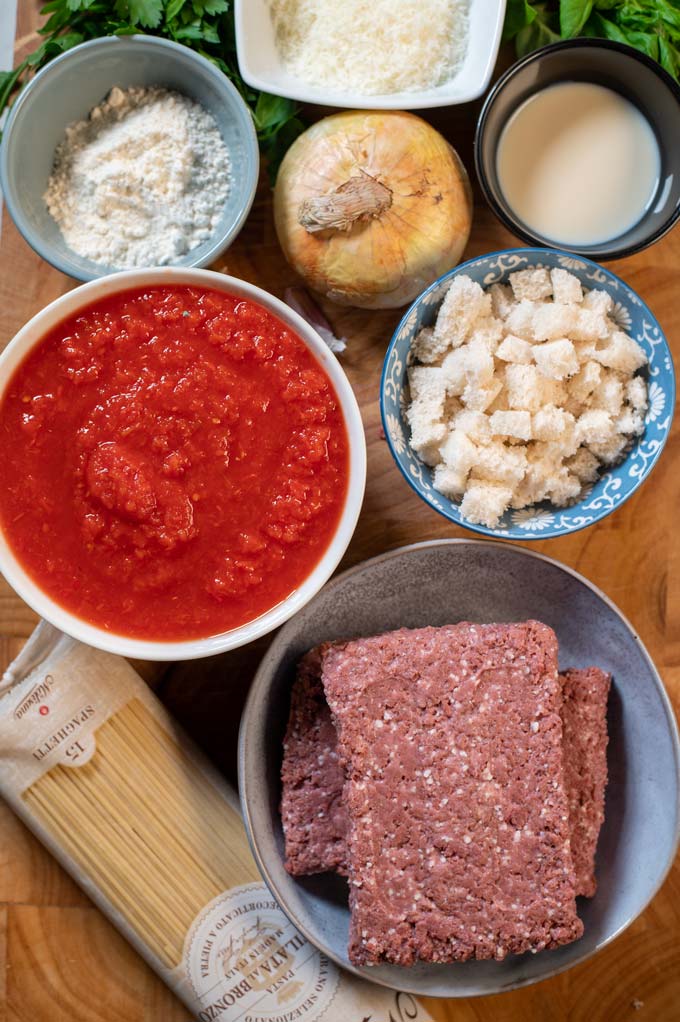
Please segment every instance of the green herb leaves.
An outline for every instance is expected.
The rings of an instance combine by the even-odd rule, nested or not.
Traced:
[[[559,14],[561,35],[565,38],[570,38],[580,35],[593,9],[593,0],[561,0]]]
[[[14,93],[31,75],[55,56],[84,41],[112,34],[123,35],[141,32],[165,37],[188,46],[212,62],[229,77],[251,109],[261,148],[268,161],[270,173],[274,174],[287,148],[305,126],[297,116],[297,105],[292,101],[251,90],[241,79],[236,56],[232,5],[228,0],[101,0],[49,0],[40,11],[48,19],[39,31],[44,38],[40,46],[13,71],[0,72],[0,115]]]
[[[508,0],[504,29],[504,40],[514,39],[518,57],[549,43],[578,36],[599,37],[630,45],[644,52],[658,62],[678,81],[680,74],[680,0],[543,0],[537,3],[530,0]]]

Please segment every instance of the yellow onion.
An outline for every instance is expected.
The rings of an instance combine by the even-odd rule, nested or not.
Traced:
[[[472,210],[471,192],[467,174],[455,151],[436,130],[419,117],[403,112],[349,111],[332,115],[313,125],[294,142],[282,162],[275,189],[274,208],[277,234],[287,260],[311,288],[337,303],[373,309],[399,307],[414,299],[428,285],[459,262],[469,236]]]

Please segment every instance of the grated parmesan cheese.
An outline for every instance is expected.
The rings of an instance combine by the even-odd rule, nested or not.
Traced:
[[[468,0],[370,0],[269,0],[277,47],[288,72],[309,84],[339,91],[352,91],[367,95],[384,94],[429,89],[450,80],[458,70],[467,49],[468,25]]]

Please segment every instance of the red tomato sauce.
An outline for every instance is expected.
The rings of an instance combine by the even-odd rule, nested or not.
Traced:
[[[175,285],[130,291],[96,302],[49,333],[15,371],[0,407],[0,524],[14,554],[36,583],[60,605],[88,622],[121,635],[154,640],[180,640],[217,634],[256,618],[287,597],[308,577],[326,550],[337,527],[346,495],[349,471],[348,440],[339,401],[328,376],[296,334],[260,305],[216,291]]]

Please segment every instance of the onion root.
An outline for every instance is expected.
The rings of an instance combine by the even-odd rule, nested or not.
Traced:
[[[306,199],[300,205],[298,218],[301,226],[310,234],[326,230],[349,231],[355,223],[378,219],[392,204],[392,190],[372,176],[361,169],[359,176],[352,177],[331,192],[325,195]]]

